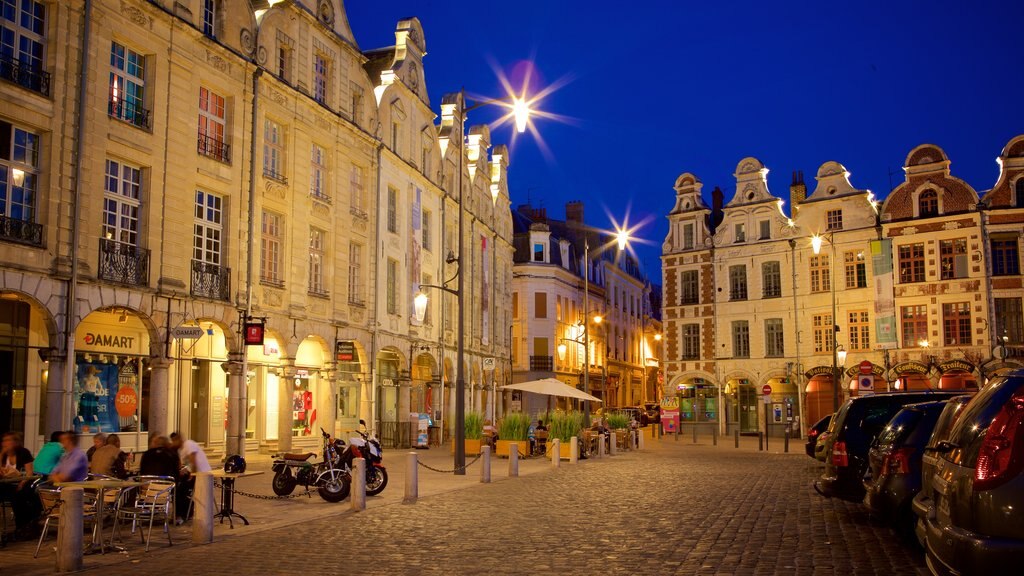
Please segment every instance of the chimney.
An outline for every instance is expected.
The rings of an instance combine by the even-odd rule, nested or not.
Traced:
[[[806,187],[802,170],[800,171],[794,171],[792,177],[792,182],[790,188],[790,199],[791,213],[795,216],[800,204],[806,199],[807,193]]]
[[[715,230],[724,218],[723,208],[724,202],[724,194],[720,188],[716,186],[712,192],[712,209],[710,227],[713,234]]]
[[[569,223],[574,223],[582,226],[584,219],[584,205],[582,201],[571,201],[566,203],[565,207],[566,221]]]

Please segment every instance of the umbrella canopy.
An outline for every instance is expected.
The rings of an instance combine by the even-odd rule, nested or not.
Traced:
[[[538,380],[530,381],[502,386],[502,389],[522,391],[544,395],[566,397],[592,401],[601,402],[601,400],[593,396],[553,378],[546,378]]]

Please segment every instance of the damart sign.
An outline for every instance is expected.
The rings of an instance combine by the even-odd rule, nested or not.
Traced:
[[[84,337],[83,342],[86,346],[101,348],[111,348],[125,351],[134,350],[136,337],[132,336],[119,335],[104,333],[87,332]]]

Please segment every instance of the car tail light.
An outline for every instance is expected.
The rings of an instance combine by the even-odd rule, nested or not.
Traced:
[[[812,439],[818,436],[819,432],[819,431],[813,429],[809,431],[808,436]]]
[[[914,449],[908,448],[903,448],[893,451],[884,458],[881,474],[883,476],[906,474],[910,474],[910,458]]]
[[[848,456],[845,442],[841,441],[834,442],[832,449],[832,465],[839,467],[844,467],[848,466]]]
[[[974,490],[989,490],[997,487],[1013,477],[1024,466],[1024,390],[1018,390],[1005,404],[993,420],[986,433],[980,449],[975,472]]]

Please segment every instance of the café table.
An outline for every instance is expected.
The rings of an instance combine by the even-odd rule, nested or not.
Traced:
[[[38,474],[24,475],[26,474],[14,474],[12,475],[0,477],[0,485],[15,485],[20,483],[25,480],[34,480],[42,476]],[[7,517],[6,510],[0,510],[2,514],[1,522],[2,520],[2,528],[0,528],[0,545],[6,545],[8,536]],[[13,501],[16,494],[17,488],[14,488],[9,495]]]
[[[230,527],[233,529],[233,521],[232,517],[236,516],[242,520],[245,525],[249,525],[249,521],[242,515],[234,510],[233,505],[235,490],[235,481],[239,478],[262,475],[264,471],[249,471],[237,473],[233,473],[226,472],[222,469],[217,469],[210,472],[211,476],[222,480],[221,485],[222,493],[220,510],[213,518],[219,518],[222,524],[224,519],[228,519]]]
[[[107,549],[124,552],[124,548],[114,545],[112,541],[108,544],[103,543],[103,526],[106,510],[105,493],[109,490],[122,490],[134,488],[141,486],[142,482],[113,479],[104,479],[102,480],[91,480],[72,482],[59,482],[54,484],[59,487],[80,487],[84,489],[96,490],[97,494],[96,522],[98,527],[96,533],[99,539],[98,544],[95,537],[87,547],[85,553],[89,554],[96,553],[105,553]]]

